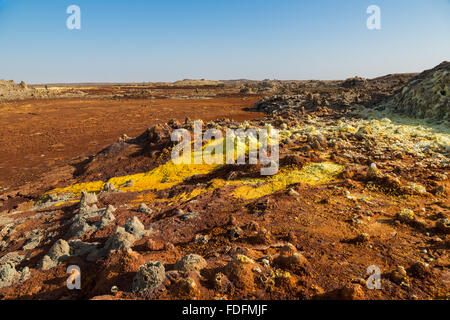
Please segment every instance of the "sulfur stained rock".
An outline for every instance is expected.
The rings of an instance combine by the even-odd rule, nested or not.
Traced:
[[[224,268],[223,272],[234,285],[237,288],[247,291],[255,291],[255,276],[254,272],[255,262],[251,259],[245,255],[237,254],[233,258]]]
[[[200,245],[204,245],[208,243],[210,239],[210,237],[209,235],[205,235],[197,234],[194,239],[195,243],[199,244]]]
[[[138,253],[130,249],[126,250],[115,250],[104,260],[99,263],[99,267],[95,283],[94,294],[102,294],[108,291],[113,287],[117,287],[121,290],[128,291],[135,275],[141,265],[145,264],[144,258]]]
[[[351,284],[342,288],[338,293],[338,298],[342,300],[364,300],[366,299],[362,286],[358,284]]]
[[[296,283],[295,279],[291,274],[289,271],[282,270],[280,269],[275,270],[274,281],[275,286],[285,288],[283,289],[291,291],[290,290],[294,289]]]
[[[415,183],[411,183],[404,187],[405,193],[413,195],[426,195],[427,193],[427,191],[425,187],[419,184]]]
[[[375,163],[372,163],[369,167],[368,171],[367,172],[366,178],[369,180],[374,180],[378,178],[379,176],[379,172]]]
[[[187,277],[176,280],[175,279],[168,289],[169,289],[171,295],[177,297],[175,298],[188,299],[195,299],[198,297],[199,293],[199,286],[197,282],[194,278],[190,277]]]
[[[215,273],[213,280],[213,286],[216,291],[221,294],[233,294],[234,292],[234,286],[232,282],[230,281],[226,275],[220,272],[216,274]]]
[[[390,275],[390,279],[395,283],[399,285],[400,285],[404,283],[408,283],[409,281],[409,279],[406,271],[404,267],[402,266],[398,266],[396,270],[393,271]]]
[[[278,255],[274,257],[273,261],[273,265],[274,265],[282,269],[289,270],[298,273],[303,273],[308,272],[309,263],[305,257],[300,253],[296,249],[292,244],[288,243],[280,249],[280,251]]]
[[[271,234],[268,230],[264,228],[260,228],[260,230],[256,231],[250,238],[250,242],[254,244],[269,244],[272,242],[272,238]]]
[[[188,272],[195,271],[199,271],[206,267],[208,265],[207,264],[204,258],[199,255],[193,254],[188,254],[177,261],[174,266],[176,270],[184,271]]]
[[[402,209],[397,215],[397,219],[402,222],[405,223],[410,223],[414,221],[415,219],[415,215],[413,211],[409,209]]]

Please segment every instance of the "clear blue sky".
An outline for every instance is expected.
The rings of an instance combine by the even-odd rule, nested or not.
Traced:
[[[253,79],[340,79],[352,76],[374,77],[390,73],[422,71],[450,58],[450,0],[227,0],[129,0],[125,1],[109,0],[0,0],[0,78],[31,83],[60,82],[172,81],[187,78],[228,79],[244,78]],[[366,25],[366,9],[371,3],[381,7],[381,30],[367,30]],[[66,7],[76,3],[81,9],[81,30],[66,29]]]

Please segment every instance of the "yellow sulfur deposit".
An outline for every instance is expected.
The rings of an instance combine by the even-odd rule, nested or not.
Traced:
[[[181,183],[184,179],[197,174],[206,174],[221,166],[216,164],[176,164],[170,160],[164,164],[148,172],[112,178],[106,182],[111,183],[118,189],[130,192],[148,190],[162,190],[170,188],[175,185]],[[80,183],[64,188],[55,189],[49,192],[52,194],[60,194],[65,193],[72,194],[76,196],[80,195],[82,190],[86,190],[88,192],[102,192],[105,182],[99,181],[94,182]],[[123,185],[130,180],[134,181],[131,186],[124,187]],[[199,155],[192,151],[192,160]]]
[[[265,178],[255,179],[251,179],[242,181],[245,185],[236,188],[233,194],[235,197],[247,200],[255,199],[284,189],[293,184],[297,183],[316,184],[325,183],[331,180],[343,170],[343,166],[329,162],[323,163],[314,163],[304,166],[301,170],[295,169],[287,169],[283,170],[276,175]]]
[[[113,184],[117,189],[130,192],[148,190],[154,190],[158,191],[170,188],[177,184],[181,183],[184,179],[199,174],[208,174],[223,165],[219,164],[208,164],[204,163],[196,165],[194,159],[201,158],[203,152],[191,152],[191,164],[176,164],[171,160],[160,166],[148,172],[112,178],[106,182]],[[96,181],[94,182],[80,183],[69,186],[65,188],[60,188],[50,191],[51,194],[71,194],[78,197],[83,189],[88,192],[98,192],[102,191],[105,184],[103,181]],[[203,150],[208,147],[213,147],[222,144],[225,150],[226,143],[222,143],[224,139],[216,139],[204,145]],[[132,185],[124,187],[124,183],[131,180],[133,181]],[[238,151],[235,145],[235,158],[236,160]],[[244,150],[248,152],[248,141]],[[225,152],[223,154],[225,159]]]
[[[81,192],[84,190],[88,192],[98,192],[102,190],[105,184],[103,181],[93,181],[95,182],[78,183],[65,188],[60,188],[54,189],[46,194],[55,194],[57,195],[66,193],[76,195],[81,195]]]
[[[290,185],[297,183],[304,183],[312,185],[316,184],[325,183],[333,179],[343,170],[343,166],[329,162],[315,163],[309,164],[300,169],[290,168],[280,171],[277,175],[252,179],[246,178],[232,181],[228,181],[220,179],[216,179],[212,180],[211,186],[207,188],[198,188],[189,193],[184,193],[175,197],[168,199],[171,202],[180,201],[187,201],[201,194],[217,189],[226,185],[234,185],[238,187],[233,191],[233,196],[240,199],[250,200],[259,198],[287,188]]]
[[[277,175],[258,178],[245,178],[232,181],[228,181],[220,179],[215,179],[211,181],[211,185],[207,188],[198,188],[188,193],[184,193],[168,199],[161,200],[170,203],[180,201],[187,201],[207,192],[217,189],[226,185],[233,185],[238,187],[233,191],[233,196],[240,199],[249,200],[265,196],[284,189],[293,184],[298,183],[304,183],[312,185],[316,184],[325,183],[331,180],[343,170],[343,166],[329,162],[322,163],[312,163],[305,166],[299,170],[295,168],[287,168],[280,171]],[[190,165],[184,164],[176,165],[171,161],[149,172],[145,173],[113,178],[108,181],[119,188],[123,184],[131,179],[135,182],[132,186],[120,188],[123,191],[164,190],[182,182],[186,178],[195,174],[208,173],[215,169],[219,165]],[[89,192],[98,192],[102,190],[104,183],[100,181],[95,182],[75,184],[66,188],[56,189],[51,192],[56,194],[69,193],[76,195],[80,194],[83,189]],[[155,194],[151,193],[140,197],[137,201],[152,202],[158,199]]]

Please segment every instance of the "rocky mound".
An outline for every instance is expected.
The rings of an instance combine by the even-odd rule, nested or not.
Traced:
[[[424,118],[445,121],[450,121],[450,62],[446,61],[432,69],[423,72],[411,80],[403,89],[381,104],[381,107],[410,116],[420,118]]]
[[[10,80],[9,81],[0,79],[0,100],[4,100],[9,99],[13,96],[19,95],[23,95],[32,94],[29,92],[34,90],[29,89],[25,82],[22,81],[20,84],[16,84],[14,81]]]

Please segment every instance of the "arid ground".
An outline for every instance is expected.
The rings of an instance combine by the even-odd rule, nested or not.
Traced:
[[[420,74],[395,74],[373,79],[353,78],[340,81],[229,81],[185,80],[173,83],[44,85],[32,86],[0,81],[0,299],[446,299],[450,298],[449,221],[450,155],[450,63],[446,62]],[[261,164],[197,165],[174,165],[170,159],[173,129],[190,129],[197,118],[203,120],[204,129],[278,129],[280,133],[279,172],[273,176],[260,176]],[[66,285],[67,267],[77,265],[81,274],[81,290],[69,290]]]

